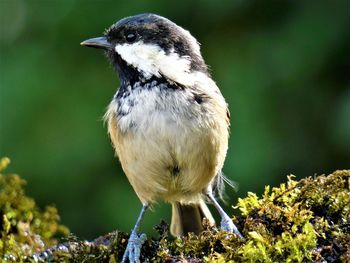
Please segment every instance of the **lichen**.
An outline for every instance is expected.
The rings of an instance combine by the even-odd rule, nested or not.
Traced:
[[[285,262],[348,262],[350,258],[350,170],[344,170],[335,172],[327,176],[310,177],[297,181],[294,176],[289,176],[286,182],[277,187],[266,187],[262,197],[250,192],[247,197],[238,200],[237,208],[241,214],[233,217],[233,221],[237,224],[245,239],[240,239],[234,234],[219,230],[204,220],[205,230],[199,235],[189,234],[182,238],[173,238],[169,236],[168,225],[163,221],[155,227],[158,237],[146,239],[141,251],[141,262]],[[73,236],[66,237],[64,242],[55,245],[56,239],[52,238],[58,233],[65,233],[57,223],[58,217],[56,210],[47,209],[43,212],[32,208],[36,206],[33,200],[24,196],[22,188],[23,182],[18,176],[1,176],[1,187],[5,189],[12,189],[16,196],[21,196],[19,204],[17,198],[12,199],[1,191],[0,196],[1,213],[5,216],[2,222],[1,250],[6,251],[7,256],[12,255],[20,259],[25,254],[27,261],[40,262],[120,262],[128,240],[129,234],[117,231],[100,237],[92,241],[85,241]],[[23,233],[23,228],[32,236],[29,243],[28,237],[17,233]],[[9,201],[11,210],[4,210]],[[35,218],[41,223],[33,224]],[[45,211],[48,216],[44,217]]]
[[[2,158],[0,161],[0,258],[8,262],[24,262],[28,257],[40,252],[58,243],[57,237],[66,236],[69,232],[67,228],[59,223],[59,216],[56,208],[52,206],[48,206],[43,210],[38,207],[33,199],[25,195],[24,187],[27,183],[16,174],[2,174],[10,162],[9,158]]]

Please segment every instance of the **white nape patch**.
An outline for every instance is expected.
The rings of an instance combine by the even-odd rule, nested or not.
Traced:
[[[192,86],[197,80],[196,72],[191,72],[190,69],[191,62],[189,56],[183,56],[181,57],[173,51],[168,54],[158,46],[153,44],[146,44],[141,41],[131,44],[123,44],[115,46],[115,51],[130,65],[134,66],[137,70],[143,74],[145,78],[149,78],[153,75],[159,77],[162,75],[173,81],[186,86]]]
[[[185,37],[186,37],[190,44],[193,51],[199,56],[201,56],[200,49],[200,43],[191,35],[189,31],[184,29],[185,28],[179,27],[178,27],[179,29]]]

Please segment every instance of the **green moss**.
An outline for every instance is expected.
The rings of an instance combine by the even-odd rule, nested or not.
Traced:
[[[17,175],[13,174],[2,174],[10,162],[8,158],[2,158],[0,161],[0,249],[0,258],[4,259],[8,262],[22,262],[35,253],[43,251],[53,245],[57,244],[57,237],[67,235],[69,231],[65,226],[59,224],[59,218],[56,207],[48,206],[43,210],[39,209],[32,198],[26,196],[24,189],[26,182]]]
[[[252,262],[301,262],[325,260],[329,262],[337,259],[349,257],[350,231],[349,227],[350,219],[349,207],[350,203],[350,195],[349,186],[350,170],[336,172],[328,176],[309,177],[296,182],[293,177],[289,175],[287,183],[274,188],[266,187],[263,196],[259,199],[255,194],[249,193],[247,198],[239,199],[237,206],[244,216],[237,218],[244,226],[244,233],[247,238],[246,243],[237,249],[243,261]]]
[[[289,176],[287,182],[275,188],[266,187],[264,193],[261,197],[249,192],[247,197],[238,201],[237,208],[241,211],[241,215],[232,219],[239,225],[245,237],[244,241],[240,240],[233,234],[221,231],[206,224],[205,231],[198,236],[191,234],[181,239],[169,239],[167,226],[164,222],[156,227],[160,237],[147,240],[142,249],[141,261],[146,260],[153,262],[331,262],[348,260],[350,255],[350,225],[349,212],[350,196],[349,185],[350,171],[338,171],[328,176],[311,177],[296,181],[293,176]],[[128,237],[125,233],[116,232],[99,238],[92,242],[76,241],[72,242],[68,241],[65,245],[66,253],[53,253],[51,260],[55,262],[61,262],[67,260],[71,262],[119,262],[123,253]]]
[[[190,234],[183,238],[176,239],[169,237],[168,225],[163,222],[155,228],[159,235],[155,238],[150,238],[144,243],[141,253],[141,261],[160,262],[342,262],[347,262],[350,258],[350,170],[336,171],[328,176],[311,177],[296,181],[293,176],[289,176],[287,182],[277,187],[265,187],[264,194],[260,197],[253,193],[248,193],[247,197],[239,200],[236,207],[242,214],[233,218],[245,237],[244,240],[238,239],[234,234],[221,231],[205,222],[205,230],[199,235]],[[126,246],[129,235],[122,232],[114,232],[98,238],[90,242],[81,240],[73,236],[67,237],[63,243],[56,245],[55,235],[67,233],[66,229],[57,223],[58,219],[57,211],[53,208],[47,208],[42,212],[36,207],[34,201],[24,195],[23,189],[24,181],[15,175],[1,175],[0,180],[1,189],[0,194],[0,204],[2,216],[0,249],[9,259],[11,255],[19,259],[32,254],[26,260],[36,262],[103,262],[113,263],[120,261]],[[3,159],[2,164],[7,161]]]

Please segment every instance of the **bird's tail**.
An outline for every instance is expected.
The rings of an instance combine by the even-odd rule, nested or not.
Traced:
[[[171,226],[170,230],[172,235],[177,236],[181,236],[185,235],[190,232],[198,234],[203,230],[203,217],[209,220],[210,224],[214,225],[215,222],[206,204],[201,199],[200,203],[187,205],[178,203],[178,202],[172,204],[172,215]]]

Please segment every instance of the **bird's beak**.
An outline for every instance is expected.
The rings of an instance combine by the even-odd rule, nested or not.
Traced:
[[[107,50],[113,47],[112,46],[109,42],[108,42],[106,37],[99,37],[95,38],[92,38],[84,41],[80,43],[80,45],[90,47]]]

